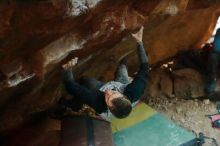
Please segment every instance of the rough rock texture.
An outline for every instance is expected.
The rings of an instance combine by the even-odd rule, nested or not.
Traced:
[[[174,97],[186,99],[192,98],[196,98],[204,96],[204,93],[205,77],[202,75],[196,70],[191,68],[187,68],[176,70],[171,72],[160,68],[151,72],[150,79],[147,91],[147,95],[151,97],[158,97],[156,98],[163,97],[172,98]]]
[[[147,92],[148,96],[153,97],[161,97],[165,96],[166,97],[170,97],[174,96],[173,84],[173,79],[171,77],[171,73],[164,71],[166,70],[160,69],[158,69],[151,72],[150,77],[149,84]]]
[[[121,0],[117,1],[105,0],[80,1],[78,0],[51,0],[47,1],[27,0],[23,1],[19,0],[4,0],[0,2],[0,37],[0,90],[1,94],[0,103],[0,119],[1,123],[0,128],[0,132],[6,133],[10,130],[22,124],[32,114],[49,108],[56,104],[60,97],[65,95],[61,83],[59,67],[62,63],[74,56],[78,56],[80,59],[79,66],[74,70],[79,74],[94,76],[105,81],[113,78],[113,73],[117,63],[123,56],[128,56],[130,73],[134,73],[137,68],[137,60],[135,50],[135,42],[130,39],[129,34],[144,24],[145,28],[144,37],[144,44],[149,55],[149,60],[152,65],[157,64],[177,54],[180,50],[184,50],[198,48],[209,38],[219,15],[220,6],[218,0],[201,1],[193,0],[157,0],[153,1],[149,0]],[[171,83],[165,72],[164,75],[161,81],[167,83],[168,87],[161,87],[163,93],[168,90],[164,96],[171,96]],[[180,90],[176,93],[181,96]]]
[[[204,76],[203,76],[198,72],[194,70],[186,68],[186,69],[179,70],[174,72],[173,76],[174,80],[174,86],[175,96],[184,98],[186,99],[190,97],[199,97],[204,96],[204,84],[205,86]]]

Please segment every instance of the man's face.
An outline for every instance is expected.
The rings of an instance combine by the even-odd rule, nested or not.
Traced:
[[[112,105],[112,100],[118,98],[123,98],[123,94],[119,93],[121,92],[110,90],[105,90],[104,94],[105,92],[105,101],[108,107],[112,107],[113,103]]]

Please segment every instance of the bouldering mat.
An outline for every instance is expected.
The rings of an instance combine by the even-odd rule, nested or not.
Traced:
[[[113,140],[116,146],[177,146],[190,140],[196,137],[190,132],[171,121],[164,116],[153,109],[144,103],[141,102],[134,107],[132,112],[127,118],[121,119],[117,119],[113,117],[111,119],[111,124],[113,135]]]

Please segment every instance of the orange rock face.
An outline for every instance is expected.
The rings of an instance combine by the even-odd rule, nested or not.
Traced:
[[[172,0],[144,0],[136,1],[128,0],[122,1],[100,0],[93,0],[89,2],[85,0],[78,0],[24,1],[0,1],[0,20],[0,90],[1,94],[0,103],[1,112],[0,117],[1,124],[0,131],[5,132],[18,126],[24,122],[30,114],[45,110],[56,104],[60,97],[64,95],[60,77],[59,67],[62,63],[75,56],[79,57],[79,65],[75,70],[78,74],[82,74],[96,77],[105,81],[113,78],[113,73],[119,60],[125,56],[129,56],[129,65],[130,73],[134,73],[137,68],[137,61],[135,49],[135,42],[130,39],[129,34],[141,26],[145,25],[144,36],[144,44],[149,55],[150,64],[154,65],[176,55],[180,50],[184,50],[198,48],[208,40],[215,26],[219,13],[220,6],[216,0],[210,0],[207,4],[205,0],[200,1],[192,0],[182,0],[177,2]]]

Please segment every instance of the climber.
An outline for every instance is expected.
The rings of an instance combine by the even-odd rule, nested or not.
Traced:
[[[219,28],[216,33],[214,39],[213,45],[213,49],[212,49],[208,58],[207,73],[207,81],[205,89],[205,94],[206,92],[207,96],[212,96],[215,92],[217,79],[218,65],[218,61],[220,57],[220,28]]]
[[[122,59],[119,65],[115,74],[115,80],[110,82],[104,83],[93,78],[86,77],[82,77],[78,82],[76,82],[72,73],[72,67],[77,64],[77,58],[72,59],[66,64],[62,65],[63,73],[63,78],[65,87],[68,92],[75,97],[74,99],[81,103],[86,104],[95,109],[98,114],[101,114],[104,119],[108,116],[112,114],[118,118],[124,118],[128,116],[132,109],[131,103],[137,101],[144,92],[145,87],[149,77],[148,75],[149,71],[148,60],[143,44],[142,39],[143,31],[143,27],[136,33],[132,34],[133,38],[137,41],[137,49],[140,65],[139,70],[135,76],[132,82],[129,81],[127,69],[126,64],[126,59]],[[59,103],[67,107],[74,107],[72,106],[75,101],[70,102],[62,98]],[[101,113],[106,113],[102,115]]]

